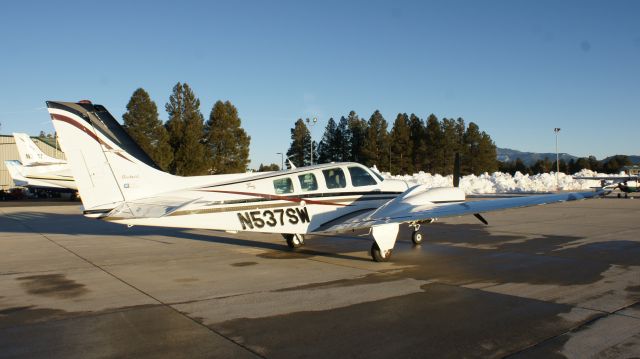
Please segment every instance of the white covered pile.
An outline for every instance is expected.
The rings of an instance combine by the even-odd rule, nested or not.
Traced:
[[[594,187],[600,186],[600,180],[582,180],[574,179],[573,176],[583,177],[606,176],[617,176],[599,173],[589,170],[583,170],[573,175],[567,175],[559,172],[558,179],[559,186],[556,186],[556,177],[555,172],[532,175],[528,175],[517,172],[513,176],[507,173],[495,172],[492,174],[485,173],[479,176],[471,175],[463,176],[460,181],[460,187],[468,194],[511,193],[530,193],[549,192],[556,191],[557,189],[565,191],[588,190]],[[426,184],[433,187],[451,187],[453,182],[453,175],[443,176],[437,174],[433,175],[429,173],[420,172],[412,175],[399,175],[393,176],[386,172],[382,173],[384,178],[393,179],[400,179],[412,184]]]

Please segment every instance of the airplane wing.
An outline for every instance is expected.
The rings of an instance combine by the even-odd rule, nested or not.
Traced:
[[[313,232],[342,232],[379,226],[392,223],[397,224],[426,221],[438,218],[450,217],[516,208],[592,198],[604,195],[605,191],[597,191],[593,192],[578,192],[506,198],[457,203],[431,204],[415,206],[408,206],[397,200],[392,200],[375,211],[363,213],[341,221],[334,221],[318,228]]]
[[[638,176],[596,176],[594,177],[573,177],[574,179],[583,180],[601,180],[620,181],[637,181],[640,177]]]

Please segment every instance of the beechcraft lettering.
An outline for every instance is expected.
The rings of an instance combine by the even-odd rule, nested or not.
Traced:
[[[258,210],[247,212],[237,213],[239,221],[242,226],[242,230],[252,229],[256,228],[283,226],[287,223],[294,225],[300,223],[310,223],[310,219],[308,211],[306,207],[301,208],[294,208],[267,210],[262,211]]]
[[[411,239],[417,245],[424,239],[418,230],[422,224],[430,223],[438,218],[472,214],[485,223],[487,222],[479,213],[601,196],[603,191],[543,195],[465,202],[465,193],[457,186],[459,175],[454,176],[454,187],[431,188],[425,185],[411,186],[402,180],[384,179],[379,173],[358,163],[330,163],[273,172],[184,177],[176,176],[161,171],[104,107],[85,101],[77,103],[48,101],[47,106],[62,147],[75,174],[86,216],[131,226],[135,225],[207,229],[233,232],[240,231],[281,234],[289,247],[295,248],[304,244],[305,234],[349,232],[367,228],[372,239],[370,254],[375,261],[388,261],[395,245],[401,223],[414,229]]]

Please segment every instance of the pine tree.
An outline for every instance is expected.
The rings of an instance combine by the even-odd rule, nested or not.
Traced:
[[[343,162],[350,161],[351,157],[351,133],[350,135],[348,120],[343,116],[340,120],[336,129],[335,144],[336,156],[335,154],[336,161]]]
[[[346,160],[360,163],[364,163],[365,158],[363,154],[365,140],[367,129],[367,122],[359,117],[354,111],[350,111],[347,121],[348,132],[346,136],[349,140],[348,147],[349,145],[349,156]]]
[[[336,157],[338,156],[337,151],[337,126],[333,118],[330,118],[327,123],[324,134],[318,146],[318,163],[326,163],[334,161],[337,161]]]
[[[596,158],[595,156],[590,156],[588,157],[589,169],[593,171],[602,172],[602,167],[600,163]]]
[[[292,141],[289,149],[286,154],[293,163],[298,167],[310,165],[310,157],[311,151],[310,147],[311,135],[306,125],[302,119],[298,119],[295,123],[294,128],[291,129],[291,139]]]
[[[587,158],[581,157],[576,162],[576,168],[574,173],[577,172],[578,172],[583,169],[591,169],[590,166],[589,160]]]
[[[399,113],[394,122],[390,135],[392,158],[390,172],[397,174],[413,174],[412,153],[413,148],[411,140],[409,118],[406,113]]]
[[[170,166],[171,172],[176,174],[186,176],[207,174],[209,159],[206,146],[202,142],[204,135],[204,119],[199,109],[200,101],[195,96],[188,84],[181,84],[179,81],[174,87],[168,103],[164,106],[169,115],[169,119],[166,124],[169,135],[169,142],[174,150],[174,159]]]
[[[460,151],[459,125],[455,120],[444,118],[442,121],[442,141],[441,145],[442,155],[442,162],[443,166],[441,174],[446,175],[453,173],[455,154]]]
[[[419,117],[414,114],[409,115],[410,129],[410,135],[412,150],[412,155],[411,162],[414,171],[419,171],[424,170],[424,162],[426,153],[425,130],[425,126],[423,122]]]
[[[561,158],[558,162],[554,161],[552,167],[552,171],[554,172],[559,169],[559,173],[563,173],[568,174],[568,168],[567,164],[565,160]],[[559,162],[559,166],[558,165]]]
[[[443,173],[444,165],[443,157],[444,158],[442,143],[443,139],[441,126],[439,121],[435,115],[432,114],[428,116],[425,132],[425,154],[424,169],[430,173]]]
[[[545,165],[544,161],[539,159],[531,166],[532,173],[535,174],[548,173],[548,169],[545,166]]]
[[[515,166],[514,170],[523,174],[530,174],[531,171],[524,163],[520,158],[517,158],[515,162]]]
[[[126,131],[132,138],[159,167],[163,170],[168,170],[173,158],[173,151],[169,143],[169,136],[165,127],[159,118],[156,104],[150,98],[147,92],[141,88],[137,88],[133,93],[127,105],[127,111],[123,116],[123,126]]]
[[[387,128],[387,122],[377,109],[370,118],[367,124],[367,129],[364,144],[363,153],[363,161],[365,165],[370,167],[376,165],[381,171],[389,171],[390,151]]]
[[[238,116],[237,108],[228,101],[225,102],[217,101],[212,108],[209,118],[204,127],[206,143],[208,145],[212,172],[216,174],[239,173],[246,171],[249,160],[249,152],[250,138],[241,126],[241,120]]]
[[[624,166],[628,166],[632,164],[632,163],[628,156],[624,155],[616,155],[611,158],[605,162],[604,162],[602,166],[602,170],[607,173],[618,173],[622,170]]]
[[[478,152],[479,160],[477,161],[478,165],[477,173],[475,174],[480,174],[484,172],[492,173],[497,171],[498,167],[497,158],[497,151],[496,146],[492,139],[487,133],[483,131],[481,135],[480,141],[478,147]]]
[[[280,166],[276,164],[273,163],[268,165],[264,165],[261,163],[257,172],[277,171],[281,170],[280,169]]]
[[[464,146],[461,152],[461,172],[463,175],[470,174],[474,174],[478,175],[484,171],[481,163],[483,159],[480,154],[480,144],[482,136],[476,123],[470,122],[464,134]]]

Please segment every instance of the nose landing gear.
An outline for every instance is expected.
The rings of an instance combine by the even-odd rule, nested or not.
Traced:
[[[285,239],[288,246],[288,247],[293,249],[301,247],[304,243],[304,235],[302,234],[282,234],[282,235]]]

